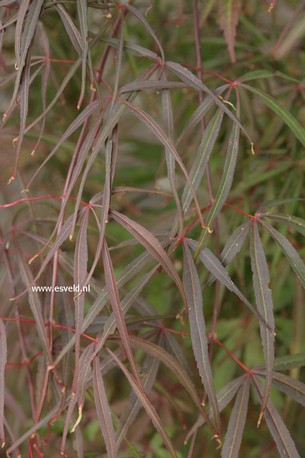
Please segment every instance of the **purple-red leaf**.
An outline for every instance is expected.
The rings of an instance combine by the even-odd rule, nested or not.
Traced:
[[[4,377],[6,364],[7,360],[7,350],[6,333],[4,323],[0,318],[0,438],[2,443],[1,445],[3,448],[5,444],[4,421],[4,404],[5,382]]]
[[[151,255],[155,259],[160,263],[169,276],[173,279],[177,286],[186,305],[187,303],[184,288],[180,279],[172,262],[159,241],[158,241],[154,235],[142,226],[124,215],[114,210],[110,210],[110,216],[114,219],[120,224],[140,242],[147,250]]]
[[[174,373],[178,380],[184,388],[189,394],[197,408],[199,409],[200,413],[209,426],[212,431],[215,432],[215,429],[211,423],[195,388],[191,379],[186,371],[177,360],[159,345],[153,343],[137,337],[131,336],[130,338],[130,342],[132,346],[145,352],[161,362],[169,369]]]
[[[287,238],[271,226],[265,222],[263,222],[263,226],[267,229],[276,242],[279,244],[287,258],[291,266],[297,275],[302,285],[305,289],[305,264],[296,250]]]
[[[156,429],[162,438],[165,445],[173,458],[177,458],[175,450],[172,443],[161,422],[160,418],[152,404],[148,398],[142,387],[138,385],[137,381],[136,381],[127,369],[117,357],[111,350],[107,348],[108,353],[112,356],[128,380],[133,390],[142,404],[145,410],[152,421]]]
[[[116,443],[118,449],[120,445],[127,433],[129,428],[135,419],[141,407],[141,403],[134,392],[130,396],[128,403],[121,416],[118,429],[116,436]],[[142,384],[145,391],[148,394],[151,390],[157,375],[159,366],[159,361],[149,356],[147,356],[141,370],[142,378]]]
[[[270,431],[277,446],[280,456],[283,458],[291,457],[292,458],[301,458],[297,450],[294,442],[284,422],[276,409],[269,399],[267,403],[266,409],[264,415],[267,425]],[[260,401],[262,401],[263,393],[263,389],[256,377],[253,377],[254,385]]]
[[[208,341],[206,331],[205,321],[202,308],[203,306],[201,288],[197,271],[190,250],[185,243],[184,246],[183,281],[188,303],[188,313],[190,325],[190,330],[193,350],[199,373],[207,395],[216,424],[216,430],[219,435],[221,428],[219,410],[213,379],[213,375],[209,358],[208,345]]]
[[[222,449],[222,458],[238,458],[243,433],[248,409],[249,393],[249,388],[250,386],[248,378],[242,385],[239,389],[232,412],[230,418],[227,431],[225,436],[225,440]]]
[[[97,414],[101,430],[105,443],[108,457],[113,458],[117,457],[117,448],[115,438],[115,433],[112,421],[110,408],[108,402],[103,379],[101,372],[99,361],[99,356],[96,356],[93,362],[93,379],[94,397]]]
[[[273,385],[277,387],[281,391],[286,394],[300,404],[305,407],[305,384],[287,375],[275,372],[273,374]]]
[[[273,329],[274,325],[273,304],[271,291],[269,288],[270,278],[268,265],[256,223],[254,222],[252,226],[250,254],[251,258],[251,264],[253,275],[253,286],[258,310],[268,325]],[[266,371],[266,379],[265,388],[258,425],[259,425],[262,415],[266,407],[268,399],[270,394],[272,382],[272,375],[274,360],[274,334],[267,329],[260,321],[260,330],[264,355]]]
[[[87,274],[88,252],[87,233],[88,227],[89,209],[86,208],[86,210],[80,222],[80,227],[76,243],[74,261],[74,284],[80,288],[80,292],[75,296],[75,316],[76,330],[75,337],[76,341],[75,348],[75,358],[76,362],[75,365],[77,371],[80,351],[80,344],[81,330],[83,322],[85,298],[85,294],[81,290],[83,287]]]
[[[116,278],[115,277],[112,262],[110,256],[108,247],[105,240],[104,242],[102,252],[102,256],[103,262],[105,279],[106,283],[106,288],[108,292],[110,302],[114,315],[116,323],[117,328],[121,337],[123,346],[129,361],[135,377],[136,377],[137,381],[140,381],[138,372],[135,363],[130,344],[126,324],[124,320],[124,316],[122,312],[119,295]]]
[[[217,394],[217,398],[219,410],[219,412],[222,412],[235,396],[237,391],[244,380],[245,376],[241,376],[225,385]],[[200,416],[189,432],[186,438],[186,443],[192,435],[196,433],[196,432],[201,426],[205,424],[206,419]],[[211,420],[213,417],[213,413],[211,408],[208,413]]]
[[[218,258],[207,248],[202,248],[199,253],[199,258],[209,272],[211,272],[217,280],[225,286],[231,291],[235,293],[249,309],[269,330],[274,331],[265,320],[263,316],[255,309],[249,301],[239,289],[232,280],[226,271],[224,267]],[[198,242],[187,238],[187,242],[194,251],[198,249]]]
[[[241,0],[219,0],[218,5],[219,5],[218,12],[218,22],[220,27],[224,34],[224,37],[227,43],[228,49],[230,54],[231,62],[234,63],[236,59],[234,47],[235,44],[236,30],[238,23],[240,10],[242,5]]]

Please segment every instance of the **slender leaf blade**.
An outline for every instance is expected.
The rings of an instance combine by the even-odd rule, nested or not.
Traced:
[[[296,119],[286,109],[282,107],[270,96],[264,92],[257,88],[244,84],[241,85],[241,86],[258,96],[268,107],[278,115],[291,130],[294,134],[299,140],[305,147],[305,130]]]
[[[142,388],[138,384],[137,382],[130,373],[127,369],[117,357],[110,349],[106,348],[107,351],[112,357],[116,362],[118,366],[122,371],[128,380],[131,386],[144,408],[148,415],[151,419],[157,431],[158,431],[162,438],[166,447],[173,458],[178,458],[172,443],[165,430],[161,422],[160,418],[155,409]]]
[[[88,246],[87,235],[89,215],[89,209],[86,210],[80,222],[80,227],[76,243],[74,259],[74,284],[82,289],[87,275],[88,253]],[[75,303],[75,316],[76,330],[75,337],[76,341],[75,348],[76,370],[78,370],[78,365],[80,350],[80,344],[81,330],[83,322],[85,301],[85,294],[80,290],[74,299]]]
[[[239,148],[240,129],[237,124],[233,124],[231,132],[227,149],[226,158],[223,170],[221,181],[218,187],[217,194],[214,202],[212,206],[206,219],[206,224],[207,228],[203,231],[208,234],[208,228],[211,228],[214,220],[226,201],[227,198],[232,185]]]
[[[169,369],[174,373],[178,380],[184,388],[189,394],[195,405],[199,410],[201,415],[208,424],[212,431],[215,431],[215,429],[209,420],[209,418],[204,408],[193,383],[189,376],[188,372],[184,369],[180,362],[159,345],[150,342],[138,337],[130,336],[130,341],[132,346],[145,352],[161,362]]]
[[[222,122],[223,116],[223,112],[219,108],[216,113],[210,121],[204,131],[201,142],[199,146],[193,163],[189,174],[191,182],[195,191],[197,191],[206,167],[209,162],[211,154],[219,133]],[[192,190],[189,183],[187,182],[184,189],[182,197],[182,204],[183,212],[186,213],[188,209],[191,202],[192,196]]]
[[[221,454],[222,458],[238,458],[239,454],[239,450],[241,445],[242,437],[245,425],[248,408],[249,396],[249,389],[250,387],[249,380],[246,380],[239,389],[237,394],[235,403],[230,418],[227,431],[225,436],[225,440],[223,445]]]
[[[259,320],[261,320],[268,329],[274,332],[269,325],[262,316],[252,305],[249,301],[239,289],[232,280],[219,260],[208,248],[203,248],[199,253],[199,258],[209,272],[211,272],[218,281],[219,281],[231,291],[234,292],[249,309]],[[199,243],[191,239],[187,239],[189,246],[195,251],[197,250]]]
[[[93,365],[93,379],[94,397],[97,414],[101,430],[105,442],[107,453],[108,458],[117,458],[117,447],[115,439],[115,433],[111,416],[109,404],[107,398],[106,392],[99,362],[99,356],[94,358]]]
[[[290,264],[292,268],[298,277],[302,285],[305,289],[305,264],[301,258],[296,250],[287,238],[285,237],[279,232],[271,226],[265,222],[263,222],[263,225],[282,249]]]
[[[261,314],[272,329],[274,328],[274,320],[272,294],[269,288],[270,279],[269,270],[261,239],[259,233],[258,228],[256,223],[253,223],[252,227],[250,253],[251,259],[251,264],[253,275],[253,285],[257,307]],[[265,389],[261,407],[259,423],[262,415],[266,407],[270,394],[272,382],[272,375],[274,360],[274,355],[275,351],[274,346],[274,335],[260,322],[260,330],[263,348],[266,370],[266,378]]]
[[[235,396],[240,386],[244,381],[244,376],[241,376],[225,385],[217,394],[217,399],[219,408],[219,412],[223,411]],[[189,432],[185,440],[188,441],[191,436],[205,423],[206,419],[200,416]],[[209,418],[212,419],[213,417],[213,412],[209,408]]]
[[[108,292],[110,303],[115,317],[117,329],[118,329],[124,348],[132,369],[137,380],[139,377],[138,372],[135,363],[130,344],[129,339],[128,333],[121,307],[118,289],[113,267],[108,247],[106,241],[104,241],[102,251],[102,255],[104,270],[106,284],[106,288]]]
[[[267,404],[264,416],[268,427],[277,446],[280,456],[283,458],[291,457],[296,458],[301,458],[297,450],[294,442],[284,422],[276,409],[269,399]],[[262,396],[263,390],[261,385],[254,376],[254,385],[257,393],[260,400],[262,400]]]
[[[242,4],[241,0],[220,0],[218,3],[218,22],[220,27],[224,34],[224,37],[227,43],[228,48],[232,64],[236,61],[235,51],[234,49],[236,33],[236,29],[238,24],[240,9],[241,11]]]
[[[305,366],[305,353],[300,353],[298,354],[288,355],[280,357],[277,357],[274,362],[274,369],[277,371],[283,371],[290,370],[294,368],[303,367]]]
[[[135,394],[136,393],[132,393],[129,399],[128,403],[121,416],[120,419],[118,430],[116,434],[116,445],[118,449],[122,441],[126,435],[130,426],[131,426],[135,419],[141,407],[141,403]],[[149,356],[148,355],[141,370],[142,378],[142,385],[147,395],[151,390],[157,375],[159,367],[159,361]]]
[[[216,429],[219,434],[221,430],[219,409],[213,379],[212,369],[209,358],[208,345],[208,341],[206,333],[206,328],[205,321],[202,309],[203,305],[202,300],[201,288],[197,271],[190,250],[186,244],[184,244],[183,281],[188,303],[188,313],[190,325],[190,330],[193,350],[199,373],[210,403],[213,414],[216,424]]]
[[[293,229],[294,229],[300,233],[304,236],[305,236],[305,220],[301,218],[291,215],[282,214],[270,212],[266,212],[268,213],[261,213],[260,212],[259,217],[265,219],[265,218],[269,218],[272,220],[280,222]]]
[[[126,216],[116,211],[111,209],[109,214],[141,243],[153,257],[155,259],[160,263],[169,276],[173,279],[177,286],[180,292],[185,304],[187,303],[184,288],[180,279],[172,262],[159,241],[155,237],[152,233],[136,222],[132,220]]]
[[[274,372],[273,377],[273,385],[288,396],[293,399],[298,403],[305,407],[305,384],[289,376],[282,374],[278,372]]]
[[[232,261],[241,249],[248,235],[251,224],[249,220],[237,227],[227,241],[221,253],[220,258],[221,261],[225,266],[231,263]]]
[[[5,386],[5,371],[7,359],[7,346],[6,333],[5,326],[2,320],[0,318],[0,436],[2,449],[4,447],[6,442],[5,438],[4,427],[4,408]]]

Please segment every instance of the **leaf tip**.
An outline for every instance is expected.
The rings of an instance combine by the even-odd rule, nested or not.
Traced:
[[[71,430],[71,433],[74,433],[76,428],[79,424],[82,418],[82,406],[80,405],[78,410],[79,412],[78,417],[74,425]]]
[[[8,181],[7,184],[8,185],[12,183],[12,181],[16,180],[15,179],[15,176],[11,176]]]
[[[271,2],[268,8],[268,13],[271,13],[275,6],[275,1],[271,1]]]
[[[264,410],[262,410],[259,415],[259,417],[257,423],[257,428],[259,428],[264,414]]]
[[[31,264],[38,256],[38,254],[35,254],[28,262],[29,265],[31,265]]]

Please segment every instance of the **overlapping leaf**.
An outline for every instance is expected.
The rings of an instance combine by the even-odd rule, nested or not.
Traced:
[[[109,353],[113,358],[128,380],[133,390],[142,404],[149,417],[150,417],[155,427],[159,433],[163,440],[166,447],[173,458],[177,458],[177,455],[172,443],[162,424],[158,414],[145,393],[139,386],[137,382],[129,372],[127,369],[115,355],[111,350],[107,349]]]
[[[203,248],[199,253],[199,258],[208,270],[219,281],[231,291],[235,293],[254,315],[258,317],[260,321],[264,324],[268,330],[274,331],[266,321],[264,317],[255,309],[249,301],[234,283],[219,260],[208,248]],[[198,247],[199,243],[193,240],[188,239],[188,243],[192,249],[196,252]]]
[[[190,172],[190,180],[192,184],[195,191],[197,191],[199,186],[206,167],[209,162],[210,156],[218,136],[222,121],[223,117],[223,112],[219,108],[213,117],[208,124],[203,134],[201,142],[199,146],[193,163]],[[182,205],[184,213],[186,213],[188,209],[191,202],[192,196],[192,191],[188,182],[187,182],[184,189],[182,197]]]
[[[185,296],[185,292],[181,281],[172,262],[159,241],[155,237],[152,233],[136,222],[132,220],[126,216],[114,210],[110,210],[110,215],[129,232],[146,248],[153,258],[157,260],[168,274],[172,278],[176,284],[180,292],[182,297],[185,304],[187,303]]]
[[[225,385],[217,394],[217,399],[219,408],[219,412],[222,412],[232,400],[236,394],[241,385],[244,381],[244,376],[241,376]],[[205,423],[205,418],[200,416],[189,432],[185,440],[188,441],[191,436]],[[211,409],[208,410],[209,418],[213,420],[213,413]]]
[[[264,416],[269,429],[277,446],[278,451],[281,457],[284,458],[290,457],[297,458],[301,458],[297,450],[294,442],[283,420],[274,406],[269,399],[267,404]],[[254,384],[255,388],[260,400],[262,400],[262,395],[263,389],[261,385],[258,380],[254,377]]]
[[[126,435],[130,426],[131,426],[135,419],[141,407],[141,404],[139,400],[133,392],[130,396],[128,403],[120,418],[118,430],[116,436],[116,445],[118,449],[122,441]],[[159,361],[153,358],[148,356],[145,360],[143,367],[141,371],[142,377],[142,384],[144,389],[147,394],[151,391],[153,385],[156,378],[159,366]]]
[[[116,325],[120,334],[122,341],[122,343],[134,374],[137,380],[139,379],[138,371],[136,367],[130,344],[126,325],[122,311],[120,301],[118,289],[111,259],[108,247],[106,241],[104,242],[102,250],[102,255],[106,285],[106,290],[107,288],[110,303],[115,317]]]
[[[212,208],[210,210],[208,215],[206,219],[206,224],[207,228],[203,232],[200,238],[200,243],[202,243],[209,229],[211,230],[212,225],[214,220],[224,204],[225,203],[232,185],[235,169],[239,146],[240,129],[237,124],[233,124],[231,133],[229,139],[223,173]],[[239,109],[237,113],[239,116]]]

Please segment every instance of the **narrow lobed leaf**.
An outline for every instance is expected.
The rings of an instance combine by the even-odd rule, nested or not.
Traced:
[[[110,303],[112,308],[116,323],[117,328],[121,337],[123,346],[135,377],[138,382],[140,383],[139,375],[135,363],[129,340],[128,332],[122,311],[120,301],[118,289],[113,267],[108,247],[106,241],[104,241],[102,251],[102,255],[106,285],[106,288],[108,292],[109,298]]]
[[[206,224],[207,228],[204,229],[202,235],[201,233],[200,241],[204,239],[209,229],[211,230],[213,223],[217,215],[225,203],[232,185],[237,157],[239,148],[240,127],[236,124],[233,124],[232,129],[230,136],[226,154],[226,158],[222,176],[221,181],[218,187],[217,193],[213,204],[206,219]],[[237,113],[239,116],[239,108]]]
[[[220,27],[223,31],[225,40],[226,40],[232,64],[236,61],[235,51],[234,48],[236,33],[236,29],[238,24],[239,16],[242,4],[241,0],[220,0],[218,3],[218,22]]]
[[[110,216],[114,219],[120,224],[130,233],[146,248],[153,258],[157,260],[168,274],[172,278],[176,284],[180,292],[182,297],[185,304],[187,304],[184,288],[175,268],[167,253],[165,251],[161,244],[152,233],[139,224],[132,220],[126,216],[114,210],[110,210]]]
[[[305,147],[305,130],[300,124],[297,119],[292,116],[290,112],[289,112],[278,104],[273,98],[264,92],[257,88],[244,84],[240,85],[247,90],[253,93],[261,99],[270,109],[276,113],[291,130],[294,134],[299,140]]]
[[[265,218],[269,218],[272,220],[280,222],[293,229],[294,229],[300,233],[304,236],[305,236],[305,220],[301,218],[295,216],[289,215],[270,212],[266,212],[268,213],[259,213],[259,217],[265,219]]]
[[[250,386],[249,379],[246,379],[242,385],[239,389],[237,394],[235,403],[231,414],[221,454],[222,458],[238,458],[244,429],[245,425],[248,408],[249,396],[249,390]]]
[[[202,308],[203,307],[201,289],[198,274],[190,250],[186,244],[184,244],[183,280],[188,303],[188,313],[190,325],[190,330],[193,350],[199,373],[208,398],[216,425],[216,430],[219,435],[221,427],[219,409],[215,390],[214,386],[212,370],[209,358],[208,345],[208,341],[206,331],[205,321]]]
[[[107,348],[108,352],[116,362],[118,366],[122,371],[128,380],[133,390],[142,404],[145,410],[152,421],[156,429],[162,438],[166,447],[173,458],[178,458],[174,448],[172,443],[161,422],[160,418],[152,404],[145,393],[142,387],[139,386],[137,382],[122,363],[117,357],[111,350]]]
[[[282,249],[290,264],[292,268],[295,272],[301,282],[304,289],[305,287],[305,264],[301,258],[296,250],[286,237],[285,237],[279,232],[267,223],[266,222],[262,222],[263,225]]]
[[[252,226],[250,251],[252,272],[253,272],[253,285],[257,307],[266,322],[272,330],[274,327],[274,323],[273,304],[271,291],[269,288],[270,279],[269,270],[264,250],[256,222],[254,222]],[[266,378],[265,389],[262,401],[260,416],[258,424],[266,407],[270,394],[272,382],[272,376],[274,360],[274,334],[267,329],[261,322],[260,325],[260,330],[264,355],[266,371]]]
[[[116,445],[118,449],[123,439],[125,438],[129,428],[134,421],[141,407],[141,403],[135,394],[136,393],[132,393],[130,397],[126,407],[121,415],[118,430],[116,436]],[[142,378],[142,385],[147,395],[151,390],[157,375],[159,367],[159,361],[149,356],[147,356],[144,362],[143,366],[141,370]]]
[[[305,384],[289,376],[282,374],[278,372],[273,372],[273,385],[288,396],[303,406],[305,406]]]
[[[145,352],[161,362],[170,370],[174,373],[177,379],[188,393],[193,401],[195,405],[199,410],[201,415],[205,422],[207,422],[211,430],[215,433],[215,427],[212,425],[199,397],[194,385],[187,372],[176,358],[175,358],[159,345],[134,336],[130,336],[130,341],[132,346]]]
[[[231,291],[234,292],[249,309],[270,331],[275,332],[266,321],[259,311],[256,310],[249,301],[239,289],[232,280],[219,260],[208,248],[203,248],[199,253],[199,258],[209,272],[211,272],[218,281],[219,281]],[[187,239],[187,243],[196,253],[199,243],[191,239]]]
[[[197,191],[201,181],[202,177],[209,162],[211,154],[219,133],[223,117],[223,112],[219,108],[216,113],[210,121],[204,131],[201,142],[199,146],[193,163],[189,174],[191,182],[195,191]],[[187,182],[184,189],[182,197],[182,202],[183,212],[186,213],[188,209],[191,202],[192,196],[192,190],[189,183]]]
[[[294,442],[284,422],[276,409],[270,400],[269,400],[267,404],[264,416],[268,427],[277,446],[278,451],[281,457],[284,458],[290,457],[297,458],[301,458],[297,450]],[[262,400],[263,394],[263,389],[256,377],[253,377],[254,385],[256,391],[261,402]]]
[[[225,385],[217,394],[217,399],[219,408],[219,412],[223,411],[235,396],[240,386],[244,381],[245,376],[241,376]],[[203,425],[205,424],[205,418],[200,416],[189,432],[187,436],[185,441],[188,442],[189,438]],[[208,410],[209,418],[212,419],[213,417],[213,413],[211,409]]]
[[[105,388],[103,378],[101,374],[101,370],[99,360],[99,356],[95,356],[93,363],[93,379],[94,397],[95,403],[98,419],[103,437],[105,442],[107,453],[108,458],[117,458],[117,447],[115,439],[115,433],[112,421],[110,408],[108,402]]]
[[[6,333],[5,326],[2,320],[0,318],[0,436],[2,449],[5,445],[4,420],[4,408],[5,386],[5,371],[7,359],[7,346]]]

